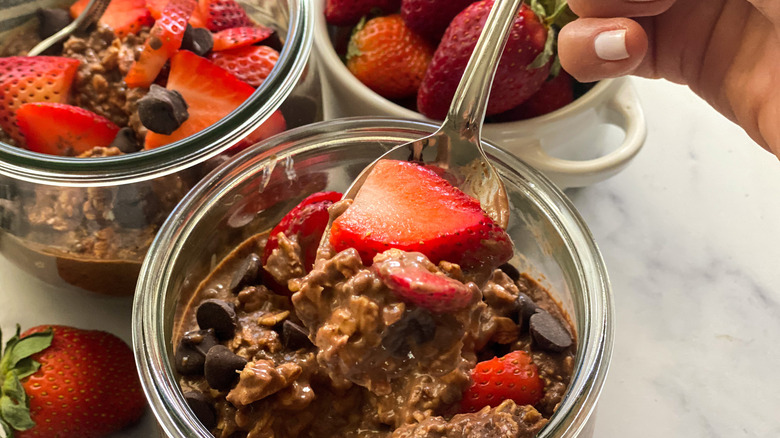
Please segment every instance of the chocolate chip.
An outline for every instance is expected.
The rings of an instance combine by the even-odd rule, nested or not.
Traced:
[[[401,319],[388,327],[382,340],[383,347],[397,357],[404,357],[411,349],[410,341],[416,345],[422,344],[431,340],[435,336],[436,324],[431,314],[426,310],[422,308],[416,308],[405,313]]]
[[[530,332],[535,343],[543,349],[555,352],[561,352],[572,345],[572,337],[559,320],[554,317],[543,309],[539,309],[536,313],[531,316],[529,324]]]
[[[158,37],[154,36],[149,39],[149,46],[154,50],[158,50],[163,46],[162,42]]]
[[[148,93],[142,98],[138,100],[138,113],[140,120],[145,127],[151,131],[156,133],[168,135],[175,131],[182,123],[188,119],[189,115],[187,111],[188,106],[180,93],[174,90],[169,90],[156,84],[152,84]]]
[[[220,391],[229,389],[238,376],[237,372],[243,369],[247,362],[244,358],[235,354],[228,348],[223,345],[217,345],[210,349],[206,356],[204,371],[206,380],[210,387]]]
[[[307,349],[314,346],[308,336],[308,330],[300,325],[288,320],[285,320],[282,325],[282,341],[285,348],[291,350]]]
[[[509,263],[505,263],[498,267],[502,271],[514,281],[518,281],[519,280],[521,275],[519,271],[514,266]]]
[[[214,428],[217,424],[216,412],[212,404],[209,400],[203,393],[196,391],[190,391],[183,394],[185,399],[185,400],[190,408],[201,423],[209,430]]]
[[[409,312],[405,316],[407,323],[407,333],[418,345],[429,341],[435,336],[436,327],[436,323],[430,312],[425,309],[418,307]]]
[[[41,8],[36,10],[36,14],[39,21],[38,36],[43,40],[53,35],[68,25],[71,21],[70,13],[67,9],[59,8]]]
[[[129,127],[122,127],[110,144],[109,147],[115,147],[124,153],[133,153],[141,150],[141,146],[137,140],[133,129]]]
[[[182,38],[181,49],[188,50],[200,56],[203,56],[212,50],[213,46],[213,39],[212,34],[208,29],[202,28],[194,28],[188,23]]]
[[[198,324],[201,329],[213,329],[217,337],[222,340],[232,339],[237,325],[237,318],[234,305],[223,300],[219,299],[209,299],[203,301],[198,307],[196,313],[196,317]]]
[[[261,258],[256,254],[252,253],[242,262],[238,269],[234,272],[227,290],[235,292],[241,291],[239,288],[250,284],[256,280],[260,271],[262,263]]]
[[[540,309],[538,305],[533,301],[533,299],[524,293],[520,292],[517,297],[516,304],[518,315],[518,321],[521,327],[527,326],[530,317],[536,313]]]
[[[184,375],[198,375],[203,374],[204,370],[205,359],[208,351],[214,346],[219,343],[212,329],[208,330],[197,330],[186,333],[180,340],[174,356],[174,362],[177,372]]]

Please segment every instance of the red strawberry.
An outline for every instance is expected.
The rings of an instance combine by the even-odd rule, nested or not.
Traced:
[[[215,32],[231,28],[253,26],[254,24],[240,4],[233,0],[199,0],[199,5],[200,13],[204,20],[206,28]]]
[[[146,404],[138,377],[132,351],[122,340],[109,333],[62,326],[39,326],[29,330],[19,337],[18,333],[8,341],[3,359],[4,403],[0,425],[17,438],[46,437],[71,438],[97,438],[116,432],[139,420],[145,409]],[[13,369],[18,374],[13,377],[9,376]],[[13,408],[6,404],[6,396]]]
[[[373,12],[377,11],[381,14],[386,14],[396,12],[400,6],[402,0],[326,0],[325,11],[325,18],[328,24],[339,26],[350,26],[355,24],[363,17]]]
[[[445,261],[456,263],[467,269],[478,267],[492,268],[508,260],[513,254],[512,244],[507,234],[484,213],[477,201],[453,186],[431,170],[410,162],[386,160],[377,163],[349,208],[334,221],[331,229],[330,242],[338,252],[350,247],[357,249],[365,265],[370,265],[375,255],[391,248],[395,248],[410,252],[421,252],[434,263]]]
[[[500,358],[496,358],[478,363],[471,373],[472,383],[464,392],[460,408],[465,412],[475,412],[486,406],[498,406],[502,401],[510,399],[519,405],[534,405],[544,396],[544,382],[539,376],[537,366],[533,363],[531,357],[524,351],[518,350],[511,352]]]
[[[146,0],[146,6],[154,20],[159,20],[162,16],[163,10],[170,0]],[[189,20],[188,19],[189,24],[195,27],[205,28],[205,20],[200,12],[200,8],[196,6],[192,13]]]
[[[435,119],[444,119],[457,87],[493,4],[493,0],[483,0],[472,4],[455,17],[447,29],[435,53],[421,85],[417,98],[418,110],[427,117]],[[530,67],[544,51],[548,35],[548,29],[528,6],[523,4],[516,18],[495,76],[487,109],[487,115],[497,114],[519,105],[539,89],[550,72],[550,62],[545,62],[542,67],[536,68]]]
[[[182,49],[171,60],[171,66],[166,88],[180,92],[188,106],[189,118],[169,136],[148,131],[145,140],[145,149],[151,149],[177,141],[192,135],[212,125],[233,111],[253,93],[255,89],[208,60]],[[261,134],[251,138],[257,140],[266,135],[277,133],[275,129],[267,130],[265,124],[258,128]],[[279,122],[271,116],[271,127],[278,126]]]
[[[35,152],[64,156],[75,156],[88,151],[97,146],[108,146],[116,136],[120,128],[104,117],[82,108],[70,105],[57,103],[28,103],[21,106],[17,112],[17,121],[19,128],[25,139],[26,148]]]
[[[401,14],[404,20],[412,31],[433,41],[439,41],[453,18],[475,0],[402,0],[401,5]]]
[[[164,8],[161,18],[155,22],[143,49],[138,58],[132,65],[125,78],[127,85],[131,87],[149,87],[154,81],[167,61],[177,52],[180,47],[187,23],[196,6],[195,0],[171,0]]]
[[[22,105],[29,102],[67,102],[71,85],[79,65],[79,61],[71,58],[46,56],[26,57],[0,57],[0,127],[15,140],[19,145],[23,145],[24,138],[19,131],[16,122],[16,111]]]
[[[434,46],[408,28],[399,14],[372,18],[363,25],[356,27],[349,44],[346,66],[357,79],[380,95],[390,99],[398,99],[415,96],[434,52]]]
[[[249,46],[217,52],[212,52],[208,58],[218,66],[228,71],[241,80],[254,87],[259,87],[271,72],[279,58],[279,53],[274,49],[267,46]]]
[[[274,249],[278,248],[278,234],[282,233],[289,238],[296,236],[304,257],[304,266],[307,271],[313,266],[320,240],[329,220],[328,207],[342,198],[342,194],[338,192],[317,192],[307,197],[285,215],[277,225],[272,229],[267,242],[262,260],[264,265]]]
[[[111,0],[102,16],[99,18],[99,23],[107,26],[112,29],[117,36],[121,38],[129,34],[136,34],[145,26],[151,26],[153,23],[152,15],[147,7],[146,0]],[[90,0],[80,0],[70,6],[70,15],[75,19],[86,7]]]
[[[247,26],[231,28],[219,31],[213,34],[213,51],[221,51],[251,45],[264,40],[273,33],[273,29],[263,26]]]
[[[510,110],[494,116],[493,120],[497,122],[507,122],[527,119],[543,115],[554,111],[567,105],[573,101],[574,97],[573,84],[573,80],[569,74],[561,70],[557,76],[545,82],[540,89],[521,105]]]
[[[474,296],[472,290],[463,283],[445,275],[432,263],[420,253],[404,253],[396,249],[391,249],[378,256],[372,268],[383,282],[398,296],[404,300],[413,304],[427,309],[434,313],[444,313],[453,312],[466,307],[471,301]]]

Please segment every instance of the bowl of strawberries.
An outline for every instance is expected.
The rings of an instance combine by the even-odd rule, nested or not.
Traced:
[[[160,224],[189,188],[218,163],[252,143],[294,127],[321,119],[319,82],[309,66],[313,32],[313,9],[309,1],[257,0],[112,0],[99,20],[37,56],[25,56],[36,43],[68,25],[89,3],[85,0],[52,7],[8,9],[22,15],[3,22],[17,25],[0,33],[0,252],[12,262],[45,281],[111,295],[132,295],[142,259]]]
[[[257,145],[219,167],[189,193],[166,221],[145,260],[134,300],[133,337],[143,389],[164,433],[171,438],[225,436],[321,437],[326,436],[456,436],[480,438],[529,437],[592,437],[593,412],[609,366],[613,334],[613,304],[606,268],[586,226],[562,192],[538,171],[486,140],[485,151],[505,182],[510,204],[509,225],[504,229],[487,216],[477,201],[456,188],[448,171],[407,161],[383,160],[373,168],[354,200],[341,200],[343,192],[364,168],[392,147],[432,133],[438,126],[429,122],[371,117],[325,121],[288,131]]]
[[[646,123],[636,94],[627,79],[616,79],[587,84],[578,82],[561,69],[556,59],[555,40],[558,30],[574,17],[563,1],[530,0],[521,6],[495,77],[482,133],[544,173],[562,187],[584,186],[606,179],[623,169],[643,146],[646,135]],[[325,118],[374,115],[421,120],[442,120],[492,5],[492,0],[322,0],[317,2],[315,49],[323,83]]]

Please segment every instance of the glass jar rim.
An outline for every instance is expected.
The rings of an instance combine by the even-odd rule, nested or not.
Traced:
[[[286,38],[277,62],[271,73],[246,101],[228,115],[213,125],[191,136],[160,148],[116,156],[87,158],[65,157],[33,152],[0,142],[0,174],[17,179],[39,184],[70,186],[99,186],[128,184],[156,178],[177,172],[202,162],[222,152],[239,142],[250,132],[261,125],[287,98],[304,73],[313,46],[313,9],[312,0],[287,0],[290,19]]]
[[[164,320],[165,298],[160,292],[168,290],[169,269],[193,222],[186,225],[185,218],[200,218],[213,202],[258,168],[258,163],[274,160],[284,162],[290,156],[314,147],[297,141],[322,132],[354,133],[373,139],[389,138],[388,134],[424,130],[432,132],[437,126],[428,122],[371,117],[322,122],[291,130],[246,150],[229,162],[220,166],[191,190],[164,224],[151,246],[163,251],[150,251],[142,266],[133,307],[133,343],[136,354],[136,361],[147,396],[163,428],[177,438],[191,436],[182,432],[198,422],[187,410],[167,357]],[[605,380],[612,351],[614,320],[611,289],[603,259],[587,226],[568,198],[543,175],[514,156],[486,141],[486,153],[507,168],[528,180],[529,186],[535,187],[534,196],[552,215],[577,266],[578,279],[584,286],[583,329],[578,335],[577,365],[568,390],[555,415],[539,434],[539,438],[574,437],[584,428],[594,409]],[[200,426],[195,437],[210,437]]]

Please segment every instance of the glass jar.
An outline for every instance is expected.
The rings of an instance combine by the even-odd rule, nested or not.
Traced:
[[[129,295],[133,293],[141,262],[157,230],[173,207],[201,177],[232,153],[230,149],[261,124],[277,109],[281,109],[290,128],[322,120],[319,78],[310,58],[313,34],[313,16],[311,0],[240,0],[242,5],[254,21],[273,28],[283,44],[277,64],[267,79],[242,105],[217,123],[192,136],[160,148],[111,157],[79,158],[39,154],[0,142],[0,253],[22,269],[54,285],[70,286],[110,295]]]
[[[174,373],[172,338],[178,312],[190,298],[200,282],[228,252],[251,235],[270,229],[288,211],[309,193],[326,190],[344,191],[365,166],[394,146],[432,133],[437,127],[430,123],[376,118],[328,121],[293,130],[257,145],[219,168],[196,186],[182,201],[162,227],[142,267],[133,307],[133,342],[142,383],[153,411],[165,435],[172,438],[211,437],[186,404]],[[567,313],[576,331],[578,345],[572,381],[558,409],[538,437],[592,437],[592,426],[589,422],[605,379],[612,349],[614,316],[611,292],[603,260],[584,222],[564,195],[542,175],[507,152],[487,143],[486,150],[505,182],[511,205],[511,219],[507,230],[515,245],[516,253],[512,263],[544,285]]]

